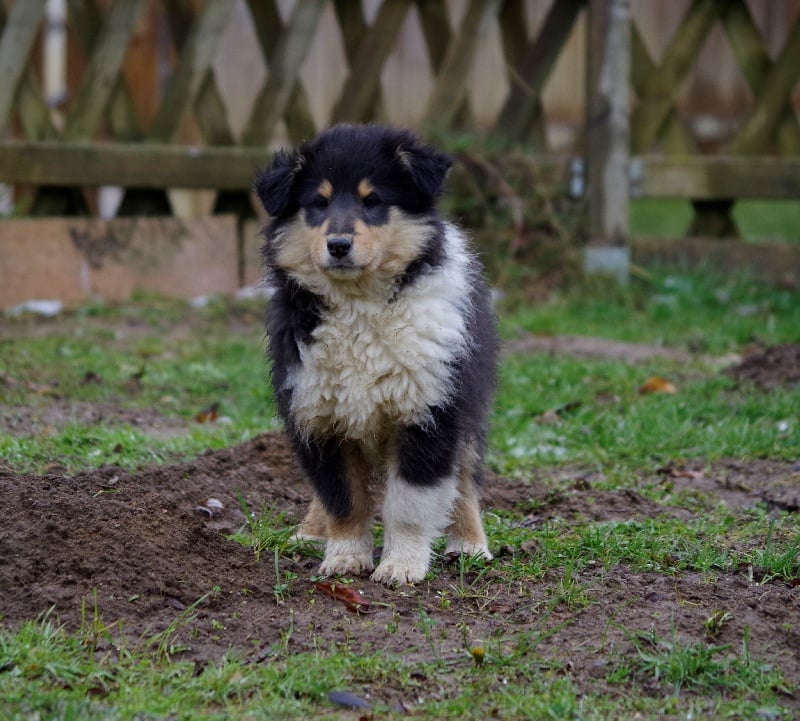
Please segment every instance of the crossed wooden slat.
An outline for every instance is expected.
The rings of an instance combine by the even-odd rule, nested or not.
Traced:
[[[783,151],[793,153],[800,151],[800,128],[791,107],[790,98],[800,64],[800,20],[796,22],[776,62],[770,60],[761,35],[744,0],[701,0],[692,4],[666,50],[660,64],[656,66],[650,57],[635,26],[633,30],[633,84],[640,101],[631,119],[631,142],[633,154],[647,152],[660,138],[668,151],[686,153],[692,149],[692,143],[680,124],[674,104],[676,96],[715,21],[719,20],[729,38],[739,65],[756,99],[753,110],[730,146],[735,154],[753,154],[764,150],[771,137],[777,136]],[[737,232],[731,214],[733,199],[694,200],[695,216],[689,233],[699,235],[731,235]]]
[[[199,6],[189,0],[162,0],[179,58],[164,98],[150,127],[142,128],[121,69],[125,51],[146,0],[116,0],[105,15],[98,10],[97,0],[68,0],[72,30],[87,58],[87,67],[60,133],[54,125],[37,76],[28,61],[46,0],[16,0],[7,14],[0,3],[0,133],[16,114],[25,136],[32,140],[89,141],[106,126],[115,140],[169,143],[185,115],[192,114],[207,144],[226,147],[236,144],[212,67],[218,44],[232,14],[235,0],[207,0]],[[528,39],[523,0],[470,0],[459,26],[452,28],[445,0],[384,0],[373,23],[367,24],[360,1],[331,0],[341,31],[349,73],[329,121],[385,119],[380,75],[410,8],[416,6],[436,83],[424,115],[425,123],[440,128],[457,127],[472,118],[467,89],[478,46],[494,23],[499,24],[511,87],[492,135],[508,143],[528,141],[533,131],[543,147],[541,93],[586,0],[554,1],[536,38]],[[651,59],[635,27],[633,31],[633,86],[640,98],[632,119],[632,147],[638,153],[649,151],[658,140],[671,152],[690,150],[692,143],[675,113],[674,99],[715,21],[719,21],[727,33],[742,71],[756,98],[755,107],[730,147],[739,154],[760,153],[774,136],[784,152],[800,153],[800,128],[789,101],[800,60],[800,20],[796,21],[778,58],[772,62],[745,0],[698,0],[692,4],[658,65]],[[282,21],[275,0],[246,0],[268,72],[243,131],[242,143],[261,147],[270,141],[279,122],[284,119],[293,143],[309,137],[317,131],[299,71],[328,0],[297,1],[287,22]]]

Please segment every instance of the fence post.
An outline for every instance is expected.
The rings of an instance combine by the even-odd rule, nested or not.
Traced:
[[[630,94],[629,87],[631,51],[630,42],[631,0],[589,0],[586,140],[587,190],[589,233],[589,241],[584,260],[585,270],[610,273],[623,282],[627,281],[630,262],[629,249],[626,244],[629,225],[629,142]]]

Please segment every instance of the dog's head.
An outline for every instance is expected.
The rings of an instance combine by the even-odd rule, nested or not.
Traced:
[[[338,125],[324,132],[312,142],[289,152],[277,152],[271,167],[259,173],[256,180],[256,192],[272,220],[268,236],[267,258],[299,279],[322,275],[334,282],[357,279],[370,274],[397,275],[422,253],[431,235],[429,220],[451,164],[448,156],[421,142],[410,131],[378,126]]]

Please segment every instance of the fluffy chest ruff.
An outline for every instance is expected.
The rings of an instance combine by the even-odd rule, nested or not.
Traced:
[[[396,425],[424,424],[430,420],[430,408],[444,404],[456,389],[455,364],[469,350],[465,333],[469,309],[466,303],[468,278],[466,264],[459,254],[460,239],[455,228],[447,231],[452,255],[444,265],[392,296],[390,287],[380,298],[349,298],[342,294],[321,315],[320,321],[306,342],[299,343],[299,363],[288,372],[283,388],[291,394],[290,410],[295,425],[306,436],[333,436],[361,441],[369,445],[384,440]]]

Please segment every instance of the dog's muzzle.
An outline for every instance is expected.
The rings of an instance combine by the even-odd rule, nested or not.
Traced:
[[[344,235],[332,235],[327,238],[327,249],[330,256],[336,259],[342,259],[350,253],[352,246],[352,237]]]

